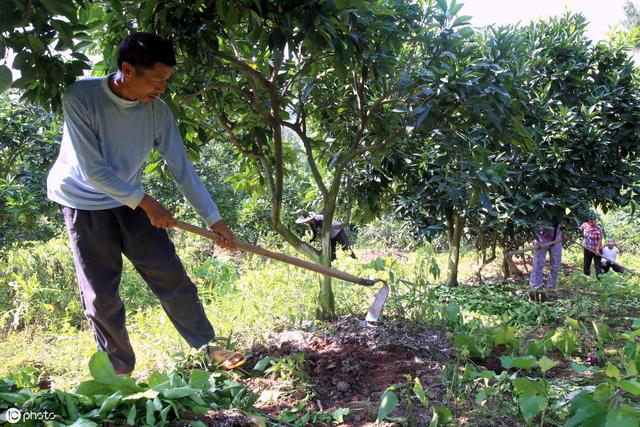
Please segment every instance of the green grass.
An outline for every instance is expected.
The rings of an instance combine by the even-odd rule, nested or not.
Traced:
[[[499,341],[507,336],[512,357],[523,357],[534,338],[549,351],[568,351],[566,357],[581,364],[597,343],[592,322],[608,326],[614,335],[629,329],[640,311],[640,278],[610,274],[597,281],[578,272],[560,278],[561,299],[534,304],[522,295],[528,281],[504,282],[496,277],[500,268],[498,260],[483,270],[486,283],[449,288],[442,286],[447,257],[424,248],[405,254],[400,260],[389,256],[366,261],[340,257],[335,267],[363,277],[387,279],[393,288],[384,315],[421,323],[437,324],[447,328],[461,356],[472,350],[485,358]],[[64,238],[8,250],[6,269],[0,284],[10,297],[2,302],[0,361],[0,376],[17,377],[22,366],[33,366],[37,373],[50,378],[55,389],[70,390],[89,377],[88,363],[95,351],[93,339],[80,309],[71,259]],[[219,337],[228,338],[230,346],[246,349],[270,332],[296,327],[314,318],[318,278],[316,274],[264,258],[221,255],[212,259],[209,243],[180,233],[176,239],[178,250],[188,271],[197,285],[207,313]],[[121,287],[127,309],[128,327],[137,358],[136,377],[143,380],[153,371],[170,372],[194,352],[177,333],[145,284],[127,261]],[[473,377],[473,367],[460,356],[446,365],[443,383],[447,388],[447,402],[455,407],[465,407],[482,388]],[[337,281],[334,286],[338,315],[352,314],[363,317],[377,290]],[[496,408],[511,417],[519,417],[518,407],[511,403],[512,383],[500,377],[486,379],[494,396]],[[577,390],[586,383],[583,377],[544,380],[550,392],[543,397],[555,405],[569,391]],[[475,253],[464,251],[460,266],[460,282],[473,278],[479,262]],[[564,253],[564,262],[581,265],[581,254],[575,246]],[[628,253],[620,258],[621,263],[638,270],[638,258]],[[570,415],[565,405],[549,411],[551,419]],[[602,347],[602,351],[620,352]]]

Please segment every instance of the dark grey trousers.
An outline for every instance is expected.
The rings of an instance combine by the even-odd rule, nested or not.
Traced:
[[[596,277],[599,277],[601,273],[601,257],[586,249],[583,249],[583,273],[586,275],[590,275],[591,266],[592,260],[594,265]]]
[[[122,270],[122,253],[127,257],[160,301],[163,308],[178,331],[191,346],[197,348],[203,346],[214,338],[214,330],[206,316],[195,286],[189,278],[166,231],[153,226],[142,208],[133,209],[125,206],[106,210],[87,211],[64,207],[63,214],[68,231],[75,264],[80,294],[85,314],[93,331],[98,349],[107,352],[117,373],[131,372],[135,365],[135,355],[131,346],[125,323],[125,305],[118,294]]]

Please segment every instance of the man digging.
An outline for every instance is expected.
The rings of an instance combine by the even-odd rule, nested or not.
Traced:
[[[118,293],[122,269],[122,253],[128,258],[157,297],[178,332],[194,349],[206,346],[214,339],[214,330],[205,313],[196,288],[188,276],[165,229],[176,223],[170,211],[142,190],[141,168],[153,147],[164,157],[178,187],[211,229],[221,236],[216,242],[224,248],[235,249],[234,236],[223,221],[216,205],[189,162],[175,121],[168,107],[159,97],[163,93],[176,61],[171,43],[151,33],[133,33],[118,48],[118,72],[101,78],[87,78],[72,84],[66,91],[63,102],[64,128],[59,155],[47,178],[48,197],[61,205],[72,249],[83,308],[94,334],[98,349],[106,352],[117,373],[130,375],[135,365],[135,357],[126,328],[124,304]],[[244,364],[244,357],[240,354],[212,346],[209,357],[224,368],[231,369]]]

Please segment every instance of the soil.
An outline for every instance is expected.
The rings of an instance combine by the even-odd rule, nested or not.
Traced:
[[[194,413],[186,412],[182,412],[181,416],[185,419],[201,421],[208,426],[223,427],[252,427],[256,426],[255,419],[239,410],[221,410],[219,411],[210,411],[204,415],[198,415]],[[178,423],[176,427],[187,427],[191,425],[188,423]]]
[[[357,255],[360,261],[365,263],[373,261],[379,258],[386,258],[388,255],[395,259],[401,259],[405,257],[406,253],[400,250],[396,249],[367,249],[359,251]]]
[[[445,362],[455,360],[455,352],[443,329],[428,325],[412,325],[405,322],[390,320],[375,326],[354,317],[345,317],[314,330],[313,324],[301,329],[271,334],[267,336],[264,344],[255,345],[252,350],[253,365],[265,356],[284,357],[303,354],[302,370],[306,389],[289,381],[262,377],[245,380],[253,391],[263,396],[276,393],[277,399],[260,399],[255,407],[271,416],[277,416],[282,409],[290,408],[311,392],[314,396],[308,409],[331,411],[341,407],[351,409],[342,426],[373,426],[376,419],[382,393],[391,385],[410,382],[412,389],[414,378],[419,378],[431,401],[437,403],[446,391],[441,384],[441,376]],[[427,425],[431,414],[422,408],[415,408],[418,425]],[[399,407],[391,416],[404,416],[407,408]]]

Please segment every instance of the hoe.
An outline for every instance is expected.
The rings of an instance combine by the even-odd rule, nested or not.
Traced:
[[[258,246],[238,241],[234,242],[238,249],[242,250],[283,262],[313,271],[321,274],[364,286],[371,286],[379,282],[383,284],[376,296],[368,311],[366,318],[366,322],[376,322],[378,321],[390,291],[389,287],[385,281],[381,279],[367,279],[358,277],[345,272],[279,253],[268,250]],[[215,240],[220,236],[216,233],[181,221],[176,221],[175,226],[183,230],[197,234],[210,239]]]

